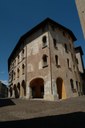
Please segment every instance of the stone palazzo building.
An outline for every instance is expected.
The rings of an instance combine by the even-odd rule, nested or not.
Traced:
[[[77,63],[76,58],[74,46],[74,41],[76,41],[76,39],[73,33],[68,29],[52,20],[48,18],[47,18],[28,32],[21,37],[13,51],[10,56],[8,60],[9,81],[9,97],[14,98],[25,98],[30,99],[41,98],[45,100],[58,100],[78,96],[78,92],[82,91],[82,87]]]
[[[77,63],[80,75],[80,78],[82,86],[82,92],[85,96],[85,77],[84,79],[85,73],[84,69],[83,56],[84,54],[81,47],[79,46],[75,48],[76,56]]]

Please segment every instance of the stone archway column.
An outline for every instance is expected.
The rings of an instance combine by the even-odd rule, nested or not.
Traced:
[[[49,80],[50,81],[45,81],[44,84],[44,99],[46,100],[53,101],[54,99],[54,97],[52,93],[51,86],[51,81]]]
[[[54,99],[54,100],[58,100],[58,98],[57,87],[56,82],[53,78],[52,81],[52,88]]]
[[[22,93],[22,84],[20,84],[20,88],[19,93],[20,96],[18,97],[23,98]]]
[[[28,83],[26,87],[26,97],[27,99],[31,99],[32,97],[32,93],[29,83]]]
[[[8,98],[11,98],[10,89],[9,87],[8,90]]]
[[[15,92],[13,88],[12,89],[12,98],[15,98]]]

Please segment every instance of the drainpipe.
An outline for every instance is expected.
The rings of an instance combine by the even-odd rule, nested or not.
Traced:
[[[27,86],[28,88],[27,81],[27,43],[26,46],[26,58],[25,62],[26,66],[25,71],[25,75],[26,87],[26,97],[27,95]]]
[[[51,55],[50,42],[50,35],[49,34],[50,34],[48,30],[48,36],[49,47],[49,51],[50,63],[50,71],[51,83],[51,94],[53,94],[52,83],[52,66],[51,59]],[[49,27],[48,25],[48,29],[49,31]]]

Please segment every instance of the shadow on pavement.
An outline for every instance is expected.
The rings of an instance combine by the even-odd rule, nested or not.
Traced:
[[[0,107],[8,106],[12,105],[16,105],[15,104],[12,100],[7,98],[7,99],[2,98],[1,100],[0,98]]]
[[[85,113],[83,112],[74,112],[76,113],[65,114],[61,115],[51,116],[44,117],[31,119],[22,120],[10,121],[0,122],[0,128],[35,128],[33,127],[38,128],[73,128],[71,127],[80,128],[84,128],[85,126]]]

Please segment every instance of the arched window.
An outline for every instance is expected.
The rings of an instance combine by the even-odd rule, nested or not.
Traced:
[[[56,39],[53,39],[54,47],[57,48],[57,43]]]
[[[67,64],[69,69],[69,59],[67,59]]]
[[[42,40],[43,44],[43,48],[47,46],[47,37],[45,36],[43,36]]]
[[[65,52],[69,53],[68,52],[67,44],[64,44],[65,50]]]
[[[67,58],[67,61],[68,69],[72,70],[71,69],[71,63],[70,59]]]
[[[24,48],[22,51],[22,59],[24,59]]]
[[[43,68],[48,66],[47,59],[47,55],[44,54],[42,58],[43,64]]]
[[[23,63],[22,68],[22,74],[26,73],[25,72],[25,65]]]
[[[72,92],[75,92],[73,80],[74,79],[70,79],[70,81]]]
[[[17,72],[17,76],[19,79],[20,75],[20,71],[18,67]]]
[[[58,55],[55,55],[55,59],[56,65],[59,69],[60,66],[60,63]]]

